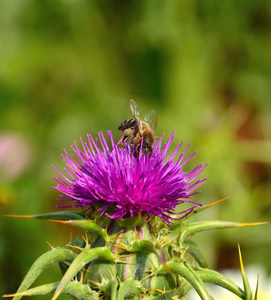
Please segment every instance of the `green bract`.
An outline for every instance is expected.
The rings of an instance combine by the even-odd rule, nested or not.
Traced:
[[[171,227],[157,217],[152,217],[147,220],[139,216],[118,221],[109,219],[105,217],[99,218],[92,214],[93,219],[83,219],[82,213],[70,212],[60,212],[58,213],[28,216],[33,218],[48,219],[73,226],[80,227],[87,232],[86,238],[74,241],[70,244],[49,251],[36,260],[24,279],[16,294],[4,296],[18,300],[25,296],[52,294],[52,299],[57,299],[60,294],[69,294],[75,299],[111,299],[115,300],[130,299],[184,299],[191,289],[195,289],[201,299],[212,299],[205,282],[212,283],[228,290],[241,299],[257,299],[257,293],[253,295],[244,271],[240,252],[241,269],[244,283],[244,288],[240,287],[220,273],[209,269],[206,261],[197,244],[192,241],[191,236],[198,232],[213,229],[239,227],[259,224],[244,224],[218,221],[192,222],[187,220],[175,221]],[[54,264],[59,264],[62,275],[59,281],[32,288],[30,288],[36,279],[45,269]],[[212,206],[213,204],[201,207],[194,211],[196,213]]]

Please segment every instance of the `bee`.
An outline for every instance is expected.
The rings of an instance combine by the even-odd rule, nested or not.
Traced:
[[[135,119],[129,119],[122,122],[118,128],[118,129],[122,131],[124,135],[122,141],[124,143],[130,140],[130,145],[134,156],[138,158],[141,148],[143,154],[151,156],[153,151],[153,148],[155,140],[155,132],[157,125],[157,114],[153,109],[143,120],[141,110],[137,103],[133,100],[130,100],[130,108],[133,115]]]
[[[122,143],[124,143],[128,141],[131,136],[131,138],[133,137],[138,133],[139,129],[138,124],[136,119],[129,119],[124,121],[123,121],[118,128],[118,130],[122,131],[124,135],[122,141]]]

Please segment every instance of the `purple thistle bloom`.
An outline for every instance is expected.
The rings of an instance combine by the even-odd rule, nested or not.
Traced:
[[[198,193],[197,189],[201,186],[206,179],[196,180],[206,166],[201,164],[188,173],[183,171],[183,167],[196,153],[192,154],[188,159],[184,159],[190,145],[190,143],[176,161],[172,161],[177,155],[182,145],[178,145],[174,152],[170,155],[168,152],[174,138],[174,131],[162,148],[162,137],[156,141],[151,156],[140,154],[138,158],[131,154],[131,149],[129,145],[121,149],[113,140],[112,132],[107,132],[111,142],[110,147],[101,131],[95,141],[91,135],[87,135],[88,143],[84,143],[81,137],[82,150],[80,150],[76,142],[71,147],[75,154],[71,158],[65,149],[62,156],[66,164],[65,175],[53,167],[61,177],[54,178],[59,184],[54,188],[62,193],[60,200],[76,202],[71,205],[58,207],[78,207],[90,209],[97,207],[101,214],[105,214],[110,218],[119,219],[134,216],[140,214],[148,216],[156,215],[169,224],[171,219],[177,219],[172,215],[179,215],[178,219],[182,219],[196,208],[202,204],[189,200],[190,196]],[[176,213],[174,207],[187,201],[193,205],[189,209]]]

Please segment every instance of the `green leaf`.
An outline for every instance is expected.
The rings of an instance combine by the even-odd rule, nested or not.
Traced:
[[[73,220],[84,219],[85,213],[68,211],[58,211],[60,212],[55,212],[42,214],[30,215],[7,215],[7,217],[25,218],[36,219],[56,220]]]
[[[79,282],[69,282],[65,287],[61,293],[68,294],[78,300],[95,300],[99,299],[99,294],[96,292],[91,290],[88,285],[85,285]],[[54,292],[59,284],[59,282],[53,282],[55,283],[51,283],[39,286],[25,291],[16,295],[19,295],[20,297],[27,296],[46,295]],[[4,295],[4,297],[10,297],[15,296],[13,295]]]
[[[55,248],[44,254],[37,259],[32,266],[26,275],[18,290],[17,289],[17,294],[26,291],[37,278],[45,269],[54,264],[58,263],[62,261],[71,261],[73,260],[75,256],[74,252],[68,249],[62,248]],[[15,295],[14,300],[18,300],[21,299],[21,296],[16,296]]]
[[[141,240],[133,243],[132,246],[127,248],[126,250],[130,252],[142,252],[151,253],[155,253],[155,249],[153,243],[149,241],[145,240]]]
[[[259,274],[257,277],[257,282],[256,286],[255,295],[253,300],[257,300],[258,299],[258,295],[259,281]]]
[[[243,299],[247,300],[251,300],[252,298],[252,294],[248,279],[245,273],[244,267],[243,264],[241,252],[239,244],[238,245],[239,257],[240,261],[240,265],[241,269],[242,277],[244,288],[245,298]]]
[[[140,282],[132,279],[128,279],[123,282],[121,282],[119,286],[119,290],[117,300],[122,300],[126,298],[133,298],[141,293],[141,286]]]
[[[244,295],[244,293],[240,287],[239,287],[232,281],[225,276],[221,274],[218,272],[208,269],[196,268],[196,273],[201,279],[204,282],[212,283],[228,290],[233,293],[240,298],[243,299]]]
[[[236,228],[239,227],[252,226],[265,224],[265,222],[263,223],[240,223],[224,221],[202,221],[200,222],[191,223],[187,226],[186,226],[181,235],[181,241],[182,241],[188,236],[194,234],[198,232],[216,229]]]
[[[201,298],[203,300],[212,300],[212,299],[206,287],[203,282],[189,264],[188,262],[179,263],[171,261],[172,262],[168,262],[168,266],[170,270],[174,273],[179,275],[186,279],[193,287]]]
[[[90,250],[88,245],[74,260],[63,277],[57,288],[53,297],[52,300],[55,300],[62,292],[64,288],[83,267],[94,259],[99,258],[110,261],[115,261],[115,257],[109,249],[105,247],[102,247],[91,249]]]
[[[79,282],[70,282],[64,287],[62,293],[67,294],[68,294],[78,300],[96,300],[100,299],[99,294],[99,293],[90,289],[89,285],[86,285]]]
[[[177,297],[180,296],[183,294],[182,291],[182,287],[180,288],[168,291],[166,291],[161,294],[157,296],[152,296],[143,298],[143,299],[156,300],[167,300],[180,299],[184,299],[182,298]],[[176,295],[176,299],[175,297]]]
[[[195,209],[189,214],[185,217],[180,220],[176,220],[175,219],[174,224],[178,224],[179,222],[183,222],[183,221],[188,219],[192,217],[194,215],[211,207],[224,201],[228,199],[230,197],[226,197],[226,198],[221,199],[212,203],[202,206],[200,206]]]
[[[16,294],[5,295],[2,297],[17,297],[30,296],[41,295],[45,295],[53,292],[57,287],[59,283],[60,282],[53,282],[55,283],[51,283],[43,285],[21,292],[17,292]]]
[[[102,292],[106,298],[107,295],[109,297],[110,295],[110,299],[115,300],[117,299],[117,294],[118,290],[119,282],[116,277],[117,276],[112,274],[112,276],[109,281],[108,279],[103,278],[100,280],[97,281],[99,282],[98,284],[94,284],[94,288],[97,288],[101,294]],[[102,271],[100,272],[98,271],[100,273],[102,273]],[[96,271],[97,273],[97,269]]]
[[[94,233],[100,236],[103,240],[107,240],[108,235],[107,234],[106,230],[99,225],[97,224],[93,221],[84,219],[85,220],[77,220],[59,221],[57,220],[53,222],[55,222],[63,224],[66,224],[74,226],[79,227],[89,232]]]
[[[119,220],[118,221],[121,227],[133,227],[135,226],[140,227],[144,227],[144,226],[146,222],[142,216],[140,215],[135,215],[134,217],[126,218]]]
[[[185,239],[182,246],[185,248],[187,248],[187,252],[191,254],[199,264],[201,267],[205,268],[209,267],[208,266],[207,262],[201,250],[197,244],[190,239]]]
[[[112,278],[111,281],[111,298],[112,300],[117,299],[117,294],[118,290],[117,292],[118,286],[118,282],[116,278]]]
[[[156,276],[151,276],[150,281],[150,283],[151,295],[156,297],[160,295],[166,291],[171,291],[174,289],[176,293],[176,289],[179,288],[177,278],[175,277],[178,277],[169,270],[169,272],[164,273],[166,274],[160,274],[162,273],[158,271],[155,275]]]

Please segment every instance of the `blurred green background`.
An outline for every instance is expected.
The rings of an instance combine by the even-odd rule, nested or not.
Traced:
[[[19,1],[1,0],[0,5],[0,205],[1,210],[0,255],[1,270],[0,287],[1,294],[15,292],[28,269],[35,259],[50,248],[49,243],[56,247],[82,233],[72,233],[70,228],[48,222],[2,217],[8,214],[34,214],[55,211],[58,193],[49,187],[54,186],[52,164],[61,169],[64,165],[60,156],[62,150],[88,133],[95,135],[99,131],[112,130],[117,140],[121,135],[117,128],[121,121],[131,117],[129,99],[135,99],[146,114],[152,109],[156,110],[159,116],[157,136],[165,132],[167,138],[174,129],[176,133],[175,146],[181,141],[193,142],[189,152],[198,151],[193,166],[200,162],[210,163],[205,172],[208,180],[194,199],[206,204],[231,195],[228,200],[201,214],[198,219],[217,219],[241,222],[270,221],[271,212],[271,1],[240,0],[172,1],[97,1],[75,0]],[[271,270],[271,243],[270,224],[256,227],[204,233],[194,239],[202,245],[212,268],[239,268],[237,246],[239,241],[243,252],[244,264],[262,264],[269,274]],[[57,267],[51,269],[40,279],[39,283],[50,282],[59,279]]]

